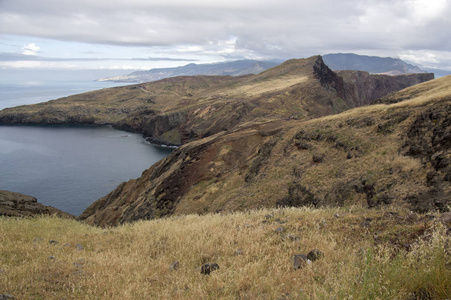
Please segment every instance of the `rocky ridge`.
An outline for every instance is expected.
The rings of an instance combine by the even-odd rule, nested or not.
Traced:
[[[258,74],[234,77],[230,76],[202,76],[169,78],[155,82],[108,89],[68,97],[35,105],[5,109],[0,112],[0,124],[56,125],[60,124],[83,125],[111,125],[117,128],[141,133],[152,141],[158,143],[180,145],[227,130],[248,122],[266,122],[274,120],[291,118],[304,120],[338,113],[357,106],[369,104],[373,100],[410,85],[432,79],[433,74],[414,74],[406,76],[377,76],[362,72],[334,73],[326,66],[320,56],[305,59],[291,60]]]
[[[46,215],[55,215],[60,217],[69,218],[73,218],[75,217],[58,209],[40,204],[35,197],[30,196],[8,191],[0,190],[0,216],[17,217],[23,217],[39,215],[45,214]]]
[[[447,211],[451,194],[451,152],[450,95],[451,76],[440,79],[420,84],[392,95],[390,99],[398,97],[409,99],[393,104],[382,104],[353,109],[341,114],[306,121],[300,120],[282,120],[257,124],[244,124],[227,132],[223,131],[209,137],[189,143],[177,149],[169,156],[145,171],[141,177],[122,184],[108,195],[91,205],[80,217],[89,223],[103,226],[178,214],[232,211],[263,207],[288,206],[343,206],[356,204],[370,207],[399,206],[420,212],[435,210]]]

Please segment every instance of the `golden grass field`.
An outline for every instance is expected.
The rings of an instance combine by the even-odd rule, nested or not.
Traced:
[[[413,215],[403,210],[371,210],[354,206],[346,208],[325,208],[319,209],[301,208],[267,209],[227,214],[192,215],[138,222],[113,228],[92,227],[73,220],[45,217],[23,219],[0,217],[0,292],[11,295],[18,299],[448,299],[451,294],[451,238],[442,224],[435,220],[433,215]],[[325,253],[323,257],[302,269],[293,270],[291,259],[294,254],[306,254],[313,249],[318,249]],[[205,276],[199,272],[203,263],[217,263],[221,268]],[[170,266],[175,261],[179,261],[179,268],[171,271]],[[286,230],[281,233],[276,232],[281,226]]]

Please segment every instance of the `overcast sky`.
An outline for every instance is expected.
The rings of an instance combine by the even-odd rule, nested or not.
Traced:
[[[199,63],[241,59],[303,58],[318,54],[336,53],[341,52],[368,55],[397,57],[418,64],[451,70],[451,0],[230,0],[46,0],[0,0],[0,68],[75,69],[145,69],[183,65],[193,62]]]

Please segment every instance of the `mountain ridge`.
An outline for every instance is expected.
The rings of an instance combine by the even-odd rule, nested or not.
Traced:
[[[61,124],[82,125],[111,125],[116,128],[141,133],[156,143],[179,145],[226,130],[230,130],[239,124],[249,122],[265,122],[273,120],[290,118],[307,119],[337,113],[359,105],[369,104],[372,100],[413,84],[432,79],[433,75],[419,74],[400,76],[387,76],[350,72],[353,76],[338,75],[327,67],[319,55],[310,58],[290,60],[256,75],[230,76],[193,76],[168,78],[153,82],[101,90],[67,97],[35,105],[5,109],[0,112],[0,123],[6,124],[55,125]],[[356,76],[365,76],[365,80],[358,82],[360,88],[353,83]]]
[[[216,75],[222,75],[239,76],[249,74],[256,74],[273,67],[277,65],[280,62],[270,61],[248,60],[237,60],[237,61],[203,64],[199,64],[191,63],[184,66],[169,68],[156,68],[144,71],[136,71],[126,75],[110,77],[96,80],[99,81],[128,82],[133,82],[140,83],[154,81],[166,78],[181,76],[188,76],[205,75],[209,76]]]
[[[405,97],[400,102],[392,104],[381,104],[361,107],[338,114],[309,120],[281,120],[259,124],[245,124],[227,132],[222,132],[187,144],[177,149],[173,153],[144,172],[142,177],[125,182],[112,192],[87,208],[80,218],[91,224],[103,226],[173,215],[198,213],[225,212],[277,206],[338,206],[361,205],[369,207],[396,206],[419,212],[434,210],[446,211],[451,193],[451,107],[449,102],[451,81],[451,76],[414,86],[389,97]]]

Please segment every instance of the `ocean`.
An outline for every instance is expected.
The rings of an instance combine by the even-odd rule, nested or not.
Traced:
[[[109,127],[81,127],[59,126],[50,127],[30,126],[0,126],[0,190],[7,190],[34,196],[40,203],[51,206],[78,216],[93,202],[109,193],[122,182],[140,176],[143,171],[170,153],[173,149],[151,145],[140,135],[113,129]],[[50,82],[0,83],[0,110],[6,107],[36,103],[78,93],[120,85],[115,83],[88,81],[48,81]]]

